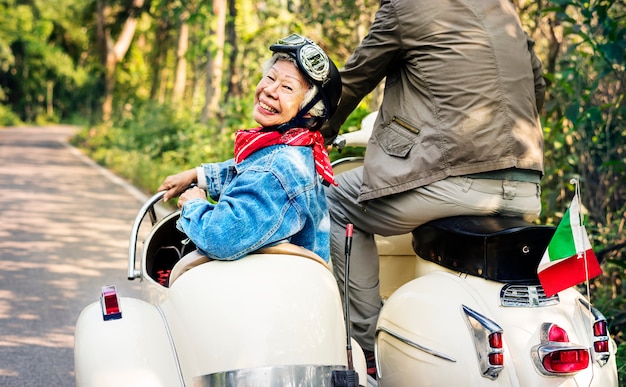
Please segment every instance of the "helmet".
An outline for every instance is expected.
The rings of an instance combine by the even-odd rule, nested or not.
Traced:
[[[318,92],[306,106],[299,111],[296,117],[280,127],[305,127],[315,130],[319,129],[326,120],[335,112],[341,96],[342,88],[342,81],[338,70],[335,64],[319,46],[308,38],[296,34],[292,34],[269,46],[273,53],[285,53],[294,58],[299,69],[308,81],[317,87]],[[321,99],[325,108],[322,115],[306,119],[302,117]]]

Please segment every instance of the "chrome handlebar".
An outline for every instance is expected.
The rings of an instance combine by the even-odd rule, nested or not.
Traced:
[[[152,196],[149,200],[145,202],[139,211],[135,219],[131,232],[129,244],[128,259],[128,280],[133,280],[141,277],[141,270],[136,270],[136,265],[137,245],[139,230],[142,222],[147,213],[150,217],[151,223],[153,226],[158,221],[155,209],[155,204],[162,200],[163,196],[168,191],[160,191]]]

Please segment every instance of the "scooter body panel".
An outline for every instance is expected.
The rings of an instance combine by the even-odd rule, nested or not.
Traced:
[[[122,313],[122,318],[104,321],[99,301],[89,305],[80,313],[75,330],[75,362],[76,386],[82,386],[167,386],[175,387],[184,385],[178,368],[176,354],[171,342],[164,318],[155,306],[138,299],[121,297],[119,301]]]
[[[267,367],[277,365],[314,365],[343,366],[347,365],[344,323],[340,298],[334,278],[327,268],[316,262],[305,258],[285,255],[256,254],[235,262],[212,261],[199,266],[183,274],[171,287],[166,301],[160,306],[165,316],[178,352],[185,379],[190,383],[194,377],[234,370]]]
[[[534,363],[532,353],[535,347],[541,342],[540,333],[543,322],[557,324],[568,333],[570,342],[589,348],[594,345],[588,334],[591,328],[591,322],[581,317],[580,294],[572,288],[560,293],[560,302],[556,305],[540,307],[505,307],[500,305],[499,295],[504,284],[492,281],[442,270],[427,270],[426,274],[403,285],[386,301],[379,318],[376,348],[380,373],[379,386],[431,386],[454,385],[481,386],[617,386],[617,374],[614,361],[603,368],[591,358],[589,367],[573,375],[565,376],[547,376],[540,373]],[[502,328],[504,368],[495,379],[483,376],[479,358],[468,323],[468,319],[463,311],[464,306],[481,314]],[[398,336],[422,347],[418,349],[401,341]],[[614,344],[611,340],[613,357],[615,352]]]

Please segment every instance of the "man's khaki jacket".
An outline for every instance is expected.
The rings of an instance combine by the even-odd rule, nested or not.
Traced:
[[[386,77],[384,97],[366,153],[360,201],[365,201],[423,186],[443,178],[510,168],[533,170],[543,173],[543,135],[538,112],[544,103],[545,83],[542,76],[542,66],[533,49],[534,43],[523,30],[515,10],[507,0],[463,0],[457,1],[383,0],[368,34],[341,70],[343,85],[342,99],[336,113],[322,130],[329,144],[337,134],[339,128],[353,109]]]

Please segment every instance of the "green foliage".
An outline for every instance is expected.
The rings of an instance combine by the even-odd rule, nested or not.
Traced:
[[[624,72],[626,53],[626,22],[623,3],[608,1],[587,2],[583,0],[554,1],[551,8],[544,10],[547,16],[557,20],[562,28],[561,53],[556,59],[554,72],[545,74],[550,86],[543,122],[545,130],[546,159],[546,175],[542,184],[543,220],[548,223],[556,223],[573,195],[573,188],[568,181],[574,177],[580,178],[582,186],[582,201],[589,219],[586,225],[591,237],[594,249],[603,261],[604,274],[593,282],[591,297],[594,303],[608,318],[611,331],[619,347],[617,359],[622,385],[626,385],[626,303],[625,227],[626,219],[626,109],[624,102],[626,87]]]
[[[22,3],[12,0],[8,0],[0,3],[0,99],[6,104],[23,120],[40,123],[55,122],[72,114],[82,106],[86,99],[72,97],[82,88],[90,85],[88,69],[76,65],[79,59],[84,53],[81,49],[88,47],[87,35],[76,24],[75,14],[71,13],[76,8],[69,5],[70,0],[63,1]]]
[[[20,125],[23,123],[16,114],[8,107],[0,103],[0,126],[15,126]]]
[[[113,126],[101,125],[83,129],[73,140],[74,144],[85,150],[95,161],[112,169],[140,187],[153,192],[166,176],[195,167],[204,162],[221,161],[232,157],[232,147],[235,129],[246,127],[240,120],[233,118],[226,121],[222,128],[217,120],[213,120],[207,125],[198,124],[193,118],[156,103],[148,102],[133,106],[127,105],[126,110],[120,113]]]

